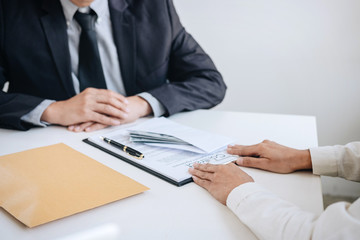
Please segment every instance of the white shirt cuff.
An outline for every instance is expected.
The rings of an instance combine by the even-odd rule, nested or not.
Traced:
[[[325,147],[311,148],[310,151],[312,163],[313,173],[317,175],[336,176],[338,176],[338,166],[337,162],[338,160],[335,151],[334,147],[327,146]]]
[[[166,111],[163,105],[154,97],[150,94],[146,92],[142,92],[142,93],[136,95],[146,100],[150,105],[152,109],[154,117],[159,117],[165,114]]]
[[[49,100],[48,99],[44,100],[36,107],[30,112],[26,114],[21,117],[21,120],[34,125],[44,127],[45,127],[51,124],[48,123],[40,120],[43,113],[49,105],[56,101],[52,100]]]

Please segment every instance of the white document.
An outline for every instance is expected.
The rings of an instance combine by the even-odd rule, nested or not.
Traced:
[[[152,146],[140,143],[134,143],[129,140],[129,132],[125,129],[121,129],[105,134],[95,135],[87,139],[91,142],[99,146],[107,149],[130,160],[135,162],[164,176],[178,183],[191,178],[191,176],[188,172],[188,169],[195,163],[225,164],[236,160],[238,156],[231,155],[226,153],[226,148],[224,147],[210,154],[201,154],[193,152],[176,149]],[[131,156],[119,149],[105,142],[101,138],[101,136],[105,137],[135,149],[144,154],[144,158],[140,160]]]
[[[230,138],[216,134],[211,133],[197,129],[193,128],[174,122],[163,117],[159,118],[154,118],[143,123],[137,126],[129,128],[130,131],[140,132],[141,130],[145,134],[157,133],[158,134],[170,135],[172,137],[179,139],[188,144],[188,145],[172,143],[168,144],[164,143],[153,143],[149,140],[146,144],[155,146],[172,148],[195,152],[200,153],[211,153],[218,150],[223,148],[235,141]]]

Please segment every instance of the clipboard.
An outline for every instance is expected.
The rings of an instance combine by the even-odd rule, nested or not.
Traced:
[[[137,129],[145,126],[145,129],[150,129],[153,133],[157,128],[161,134],[165,134],[168,128],[170,135],[177,137],[176,133],[172,129],[176,128],[180,139],[188,139],[193,137],[194,133],[202,135],[204,131],[199,131],[173,122],[167,119],[161,118],[154,118],[134,127],[129,128],[123,127],[101,134],[96,134],[82,140],[84,142],[105,152],[117,158],[143,170],[172,184],[179,187],[184,185],[193,181],[188,169],[195,163],[225,164],[237,160],[236,156],[227,153],[226,149],[229,139],[225,137],[207,133],[202,136],[195,136],[194,138],[200,145],[204,146],[210,137],[220,139],[212,140],[212,144],[208,144],[212,150],[205,152],[192,151],[187,148],[181,148],[175,147],[171,144],[157,145],[135,142],[131,140],[131,134],[134,128]],[[145,156],[139,159],[124,152],[128,147]]]
[[[191,176],[181,181],[177,181],[149,168],[136,162],[136,161],[121,155],[112,151],[93,142],[92,142],[87,138],[82,141],[105,152],[109,154],[138,168],[145,171],[170,183],[178,187],[180,187],[191,182],[193,182],[193,180]]]

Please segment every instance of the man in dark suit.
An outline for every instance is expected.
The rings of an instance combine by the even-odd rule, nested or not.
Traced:
[[[181,111],[189,111],[201,108],[210,108],[221,102],[225,94],[226,87],[220,74],[209,57],[181,24],[171,0],[7,0],[0,0],[0,87],[9,82],[8,92],[0,91],[0,127],[25,130],[35,126],[44,126],[48,124],[57,124],[66,126],[73,131],[91,131],[111,125],[123,124],[150,114],[168,116]]]

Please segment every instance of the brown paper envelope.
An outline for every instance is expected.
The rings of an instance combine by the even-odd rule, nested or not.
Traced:
[[[0,157],[0,206],[26,225],[32,227],[90,209],[124,198],[143,192],[150,189],[145,186],[125,176],[64,144],[61,143],[53,145],[29,150]]]

